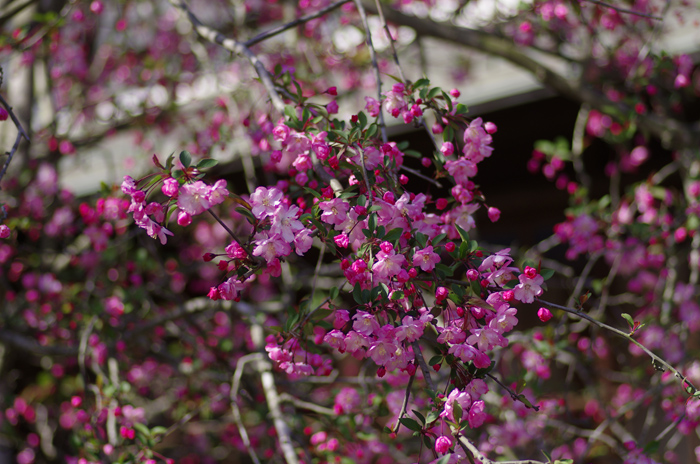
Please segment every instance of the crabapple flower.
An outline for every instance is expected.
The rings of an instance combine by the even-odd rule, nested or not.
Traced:
[[[1,225],[0,226],[0,238],[4,239],[9,237],[11,232],[9,227],[7,225],[3,224]]]
[[[209,188],[203,181],[196,181],[196,182],[183,185],[181,189],[177,204],[181,210],[193,216],[200,214],[211,207],[211,204],[208,197],[209,195]]]
[[[402,254],[396,254],[395,250],[391,249],[390,252],[381,251],[376,254],[377,261],[372,265],[372,272],[378,279],[387,279],[397,275],[406,263],[406,257]]]
[[[349,209],[349,204],[338,197],[332,200],[319,203],[319,209],[324,212],[321,215],[321,220],[329,224],[340,226],[347,218],[347,213]]]
[[[439,416],[453,422],[457,422],[454,416],[454,406],[456,402],[464,412],[472,405],[472,399],[470,394],[459,390],[456,388],[451,391],[446,400],[442,411]]]
[[[276,209],[272,217],[272,224],[270,229],[270,233],[280,235],[286,242],[290,242],[294,241],[296,232],[300,231],[305,228],[297,218],[300,209],[297,206],[293,205],[289,207],[281,203]]]
[[[262,256],[266,261],[269,264],[276,258],[280,256],[287,256],[291,252],[291,248],[288,242],[283,239],[280,235],[270,235],[266,232],[261,232],[255,235],[255,243],[257,244],[253,251],[253,255],[258,256]]]
[[[257,219],[261,220],[268,216],[273,215],[278,205],[281,203],[283,195],[282,191],[274,187],[268,189],[264,187],[258,187],[250,197],[250,203],[252,207],[252,213]]]
[[[365,97],[366,105],[365,107],[368,112],[370,116],[375,118],[378,117],[381,110],[381,102],[373,98],[369,97]]]
[[[440,261],[440,256],[433,252],[433,246],[428,246],[423,249],[418,251],[414,254],[413,261],[413,265],[421,268],[425,272],[431,272]]]
[[[536,274],[534,278],[530,278],[526,274],[522,274],[518,276],[520,283],[513,290],[515,299],[528,304],[533,302],[535,297],[541,295],[543,291],[540,285],[545,281],[541,275]]]
[[[312,233],[309,229],[303,228],[294,236],[295,253],[300,256],[304,254],[312,247],[313,241]]]
[[[470,428],[477,428],[481,426],[484,422],[486,418],[486,415],[484,411],[485,405],[484,401],[478,400],[473,403],[470,408],[468,418]]]

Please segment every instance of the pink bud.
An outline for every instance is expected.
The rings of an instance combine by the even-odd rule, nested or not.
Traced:
[[[189,214],[184,211],[180,211],[178,215],[177,221],[178,225],[182,226],[184,227],[189,225],[192,223],[192,219],[190,214]]]
[[[447,199],[443,198],[439,198],[436,202],[436,205],[437,209],[442,211],[443,210],[448,206],[448,202]]]
[[[489,207],[488,210],[488,216],[491,221],[492,222],[496,222],[499,220],[500,216],[501,213],[499,209],[494,207]]]
[[[4,121],[8,119],[9,115],[8,111],[5,108],[1,107],[0,108],[0,121]]]
[[[452,445],[452,441],[449,437],[445,436],[441,436],[436,439],[435,445],[435,451],[441,454],[447,453]]]
[[[552,318],[552,314],[551,313],[547,308],[541,307],[538,311],[537,315],[542,322],[546,322],[550,320]]]
[[[421,164],[426,168],[431,166],[432,165],[432,161],[428,158],[427,157],[423,157],[421,160]]]
[[[454,242],[449,242],[445,244],[445,250],[448,252],[452,252],[455,250],[456,246]]]
[[[10,236],[11,232],[10,228],[7,225],[3,224],[1,225],[0,226],[0,238],[5,239],[3,238],[7,238]]]
[[[479,277],[479,273],[478,271],[474,269],[469,269],[466,274],[467,278],[471,281],[476,281]]]
[[[99,0],[95,0],[90,4],[90,10],[95,14],[101,14],[104,8],[103,3]]]
[[[449,90],[451,91],[449,92],[452,97],[455,98],[455,99],[460,97],[461,93],[458,89],[454,88],[456,89]]]
[[[450,142],[444,142],[440,150],[443,155],[445,156],[449,156],[453,154],[454,152],[454,145]]]
[[[486,122],[484,125],[484,129],[490,134],[497,132],[497,125],[492,122]]]

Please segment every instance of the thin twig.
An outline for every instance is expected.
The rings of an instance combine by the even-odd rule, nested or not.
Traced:
[[[463,449],[467,452],[471,452],[482,464],[547,464],[540,461],[530,460],[502,461],[497,462],[490,459],[480,452],[477,447],[473,444],[465,437],[460,433],[458,436],[458,440]]]
[[[329,408],[320,406],[314,403],[307,402],[297,398],[287,393],[282,393],[280,396],[280,401],[284,402],[288,402],[300,409],[304,409],[324,415],[335,416],[336,414],[334,410]]]
[[[418,177],[434,185],[439,188],[443,188],[442,184],[438,181],[427,176],[426,176],[418,171],[408,167],[404,165],[401,165],[400,169]]]
[[[695,385],[676,369],[662,358],[655,354],[645,346],[633,338],[630,334],[615,328],[599,321],[585,313],[565,306],[563,306],[540,299],[536,299],[538,302],[555,309],[559,309],[582,319],[584,319],[598,326],[614,333],[626,339],[630,342],[636,345],[646,353],[651,359],[655,369],[659,369],[661,366],[671,372],[682,381],[684,390],[690,394],[694,394],[699,391]]]
[[[23,137],[30,143],[30,139],[20,122],[12,110],[12,108],[0,94],[0,103],[7,111],[18,131],[18,133],[12,148],[8,154],[8,157],[0,173],[0,182],[6,173],[15,153],[16,153]]]
[[[353,0],[341,0],[327,6],[316,12],[302,17],[259,34],[243,43],[246,47],[250,47],[265,40],[288,30],[296,26],[317,18],[324,15],[348,2]]]
[[[240,382],[245,364],[250,361],[261,359],[264,355],[261,353],[252,353],[243,356],[237,361],[236,368],[232,380],[232,385],[230,393],[230,398],[233,416],[244,444],[251,458],[255,464],[260,464],[260,461],[251,443],[246,429],[243,423],[240,411],[237,402],[237,398]]]
[[[625,13],[656,20],[659,21],[663,21],[663,18],[658,16],[653,15],[639,12],[623,8],[617,7],[613,5],[597,0],[582,0],[601,6],[606,7],[621,13]]]
[[[396,425],[392,433],[398,433],[401,423],[400,421],[406,412],[410,396],[411,389],[415,375],[411,375],[408,382],[406,387],[404,399],[402,403],[401,409],[399,412]]]
[[[381,101],[382,97],[381,89],[382,85],[381,80],[381,76],[377,60],[376,51],[373,44],[365,10],[361,0],[354,0],[365,30],[366,42],[369,49],[370,55],[376,78],[379,107],[379,113],[380,129],[383,143],[387,143],[388,139],[386,131],[386,127],[382,105]]]
[[[194,15],[184,1],[169,0],[172,5],[184,12],[200,36],[211,42],[219,45],[235,54],[245,56],[250,63],[252,64],[266,89],[273,105],[280,113],[283,113],[285,105],[275,87],[270,73],[256,55],[244,44],[234,39],[225,37],[217,31],[206,26]]]
[[[526,402],[521,398],[519,394],[504,384],[494,376],[488,372],[486,375],[498,384],[502,388],[506,390],[514,401],[518,401],[524,404],[528,408],[534,409],[535,411],[539,411],[540,407],[538,406],[534,406],[530,401]]]
[[[273,420],[274,426],[277,433],[279,444],[287,464],[299,464],[298,458],[291,441],[289,429],[280,408],[280,399],[277,391],[270,361],[263,357],[257,361],[257,369],[260,374],[264,393],[266,398],[266,402]],[[262,326],[259,324],[254,315],[251,319],[251,338],[255,347],[262,350],[264,340]]]
[[[424,358],[418,341],[415,341],[411,343],[413,348],[415,359],[416,359],[423,374],[425,380],[428,387],[431,391],[437,392],[436,385],[433,383],[431,375],[430,370]]]

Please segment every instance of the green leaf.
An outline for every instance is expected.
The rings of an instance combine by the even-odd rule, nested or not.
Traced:
[[[391,295],[391,300],[400,300],[404,298],[405,298],[404,292],[402,291],[394,291]]]
[[[253,214],[247,209],[242,207],[238,207],[234,209],[236,210],[235,211],[247,218],[248,220],[251,224],[255,224],[256,220]]]
[[[425,418],[420,412],[416,410],[412,410],[412,411],[421,422],[423,424],[427,423]]]
[[[452,455],[452,453],[447,453],[435,462],[435,464],[446,464],[449,462]]]
[[[438,87],[434,87],[428,92],[427,97],[428,100],[432,100],[433,99],[439,95],[441,95],[442,91],[443,90]]]
[[[551,278],[555,273],[556,272],[552,269],[542,269],[540,273],[540,274],[543,278],[545,281]]]
[[[368,122],[367,117],[364,112],[362,112],[362,111],[358,113],[359,126],[362,130],[363,129],[366,127],[367,123]]]
[[[413,88],[416,89],[427,86],[430,84],[430,80],[426,78],[420,78],[422,79],[418,79],[413,85]]]
[[[384,236],[384,240],[391,242],[392,242],[400,238],[403,232],[403,228],[395,228],[391,230]]]
[[[453,401],[453,416],[455,420],[456,424],[460,422],[463,414],[463,411],[461,406],[457,401]]]
[[[628,323],[631,329],[632,328],[634,327],[634,320],[630,315],[626,313],[622,313],[621,315]]]
[[[551,463],[551,457],[548,453],[543,450],[541,450],[541,451],[547,459],[548,460],[546,461]]]
[[[322,195],[318,190],[311,189],[307,187],[303,187],[303,190],[308,193],[319,199],[323,196]]]
[[[368,227],[370,231],[374,232],[375,228],[376,230],[377,222],[377,218],[376,214],[371,214],[368,219]]]
[[[363,304],[362,297],[362,290],[359,283],[356,283],[354,287],[352,292],[353,298],[357,304]]]
[[[574,463],[573,459],[564,459],[562,460],[557,460],[553,463],[556,464],[572,464]]]
[[[439,355],[434,355],[436,356],[431,357],[429,361],[428,360],[428,365],[433,366],[437,364],[441,364],[443,360],[443,356]]]
[[[185,150],[181,151],[179,155],[179,159],[182,165],[186,168],[190,167],[192,160],[191,154],[188,151]]]
[[[133,425],[134,429],[138,432],[144,435],[145,437],[150,438],[152,437],[151,430],[145,425],[141,423],[137,422],[136,421]]]
[[[438,411],[430,411],[426,419],[426,424],[431,424],[431,423],[436,421],[439,417],[440,412]]]
[[[422,429],[422,427],[416,420],[406,417],[400,419],[400,423],[409,429],[416,432],[420,432]]]
[[[455,226],[459,234],[463,241],[468,243],[469,241],[469,236],[467,232],[458,225],[456,223]]]
[[[205,158],[203,159],[197,163],[196,168],[199,170],[210,168],[215,166],[218,164],[218,160],[210,158]]]
[[[335,286],[331,288],[329,294],[329,298],[331,301],[337,298],[339,294],[339,290],[338,287]]]
[[[660,445],[659,441],[654,440],[646,444],[643,449],[643,453],[646,455],[649,455],[657,452],[660,446]]]

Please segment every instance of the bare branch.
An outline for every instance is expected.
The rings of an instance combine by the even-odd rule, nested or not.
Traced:
[[[225,37],[220,33],[203,24],[191,11],[184,1],[170,0],[171,4],[184,12],[200,36],[212,43],[219,45],[235,54],[244,56],[252,64],[266,89],[275,109],[281,113],[283,113],[285,105],[275,87],[270,74],[256,55],[244,44],[234,39]]]
[[[584,1],[608,8],[616,11],[622,13],[635,15],[641,17],[652,19],[659,21],[663,21],[663,18],[658,16],[653,15],[639,12],[615,6],[598,0],[582,0]]]
[[[301,24],[317,18],[353,0],[339,0],[316,12],[299,18],[265,32],[259,34],[242,44],[249,47],[288,30]]]

